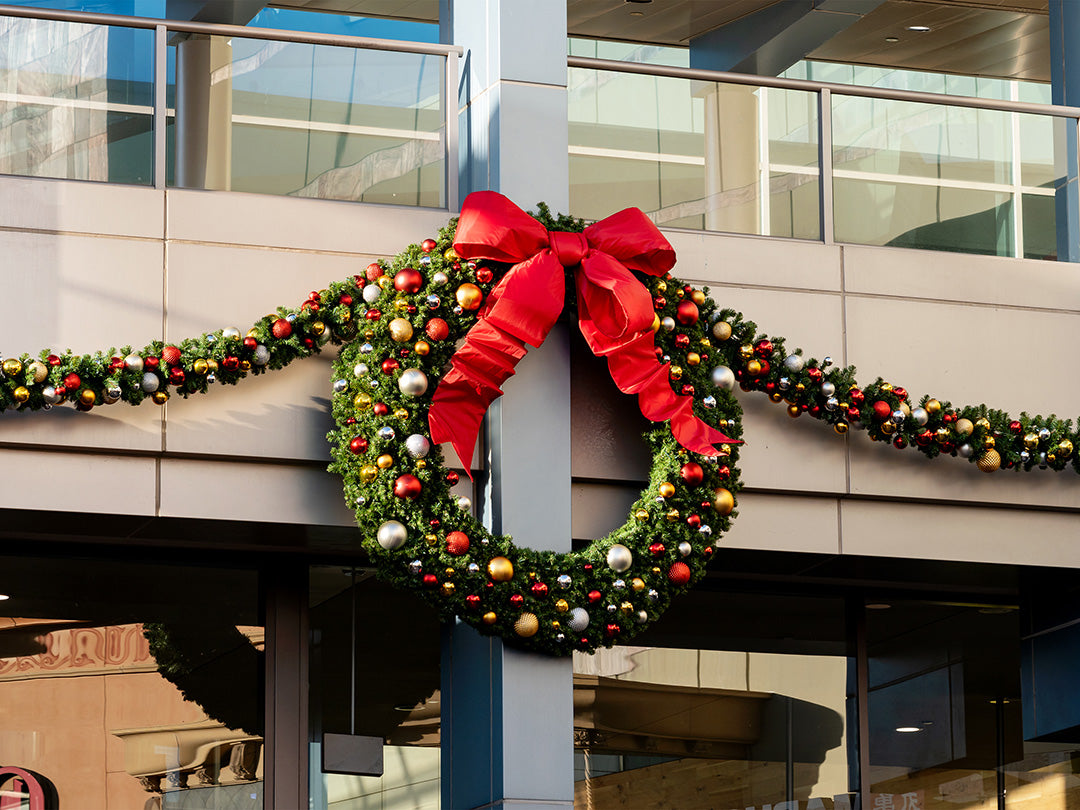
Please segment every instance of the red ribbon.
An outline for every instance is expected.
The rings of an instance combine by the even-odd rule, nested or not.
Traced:
[[[482,420],[489,404],[502,394],[499,386],[514,373],[514,366],[527,353],[526,344],[540,346],[562,312],[565,294],[564,266],[575,270],[580,328],[593,354],[607,358],[610,374],[621,392],[638,395],[639,408],[645,417],[655,423],[670,420],[673,437],[688,450],[707,456],[719,455],[713,444],[735,442],[693,415],[691,397],[674,394],[669,382],[669,364],[660,364],[656,357],[652,327],[654,312],[650,292],[630,273],[630,269],[659,277],[675,266],[675,251],[656,227],[638,208],[626,209],[587,227],[583,233],[549,231],[500,193],[485,190],[468,195],[463,205],[453,249],[464,259],[484,259],[514,264],[490,293],[479,318],[452,359],[452,367],[439,382],[428,416],[432,442],[450,441],[467,471]]]

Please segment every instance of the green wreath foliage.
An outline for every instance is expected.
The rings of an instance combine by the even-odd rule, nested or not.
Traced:
[[[569,554],[518,548],[509,537],[489,534],[450,490],[460,474],[446,466],[441,449],[428,443],[427,415],[433,395],[459,341],[477,321],[485,297],[508,269],[504,264],[460,260],[452,250],[455,221],[436,236],[310,295],[298,308],[283,307],[257,321],[245,335],[231,327],[170,344],[157,341],[135,352],[130,346],[89,355],[43,353],[5,359],[0,366],[0,408],[36,411],[69,401],[82,410],[119,401],[134,403],[206,392],[213,383],[232,384],[318,352],[329,341],[343,346],[334,364],[330,469],[342,476],[345,501],[355,510],[361,543],[385,579],[420,596],[448,619],[454,617],[524,648],[560,656],[627,641],[658,618],[673,598],[703,577],[714,548],[737,514],[739,444],[724,447],[718,460],[690,454],[676,444],[665,423],[645,434],[652,456],[650,479],[623,526]],[[783,338],[760,335],[755,324],[676,278],[640,277],[654,299],[656,355],[670,365],[672,389],[693,397],[695,415],[735,439],[741,437],[741,410],[732,388],[764,392],[795,416],[806,414],[832,425],[838,434],[863,427],[871,438],[933,457],[944,454],[968,458],[984,470],[1080,467],[1074,448],[1080,437],[1070,420],[1022,414],[1018,419],[984,405],[960,407],[926,396],[914,401],[906,390],[880,379],[860,388],[853,367],[841,368],[786,350]],[[536,217],[551,230],[581,230],[580,220],[555,216],[542,205]]]

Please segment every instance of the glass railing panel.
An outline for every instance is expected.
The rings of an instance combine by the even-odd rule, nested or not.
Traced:
[[[153,31],[127,28],[9,17],[0,17],[0,162],[1,174],[151,185],[153,154]]]
[[[661,227],[682,227],[742,233],[818,238],[818,134],[816,95],[812,92],[771,89],[684,79],[571,68],[569,83],[571,213],[587,219],[598,219],[612,213],[613,205],[640,207]]]
[[[836,240],[840,242],[1055,260],[1057,251],[1054,195],[1065,174],[1061,157],[1066,120],[1028,113],[833,95],[834,216]]]
[[[176,185],[341,200],[445,207],[444,56],[440,56],[274,41],[217,37],[192,37],[176,47]],[[198,114],[207,107],[210,115]]]

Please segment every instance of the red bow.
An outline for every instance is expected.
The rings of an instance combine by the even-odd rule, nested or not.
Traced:
[[[529,345],[540,346],[562,311],[565,293],[564,267],[575,268],[580,329],[594,355],[606,357],[611,375],[621,392],[638,395],[639,407],[644,417],[655,422],[670,420],[673,436],[687,449],[706,456],[719,455],[713,444],[735,442],[694,416],[691,397],[676,395],[668,382],[669,366],[656,360],[652,327],[654,312],[650,293],[626,268],[659,277],[675,266],[675,251],[651,221],[637,208],[626,209],[587,227],[583,233],[550,232],[500,193],[485,191],[470,194],[463,204],[453,249],[463,258],[515,263],[490,293],[479,318],[452,359],[452,367],[439,382],[428,416],[432,442],[450,441],[467,471],[483,416]]]

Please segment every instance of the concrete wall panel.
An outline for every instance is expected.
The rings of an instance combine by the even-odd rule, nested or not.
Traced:
[[[4,177],[4,193],[0,195],[0,225],[6,228],[23,228],[62,232],[75,232],[161,239],[164,228],[164,195],[159,191],[146,187],[45,179]]]
[[[0,464],[6,471],[4,487],[0,487],[0,508],[92,513],[97,514],[154,515],[156,498],[156,463],[154,459],[79,453],[2,449],[0,453]]]

